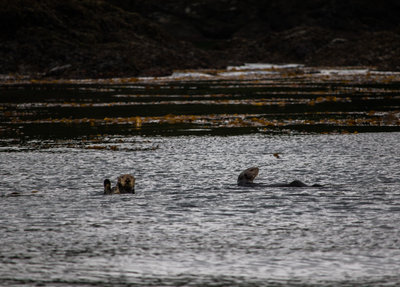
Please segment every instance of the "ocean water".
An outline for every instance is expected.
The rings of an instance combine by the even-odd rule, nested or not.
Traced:
[[[400,286],[400,73],[380,72],[372,69],[312,68],[295,65],[275,65],[249,64],[220,71],[205,70],[177,72],[169,77],[90,80],[33,80],[0,76],[0,286],[291,286]],[[311,185],[317,183],[323,187],[239,187],[236,183],[239,173],[252,165],[261,168],[256,182],[266,184],[287,183],[297,179]],[[118,175],[132,173],[136,179],[136,194],[103,195],[103,180],[109,178],[115,185]]]
[[[232,136],[123,137],[114,139],[127,148],[119,151],[58,147],[35,149],[15,148],[0,153],[0,212],[0,285],[7,286],[396,286],[400,284],[400,155],[400,133],[389,133],[282,135],[259,134]],[[310,184],[319,183],[324,187],[287,188],[275,187],[237,187],[236,182],[239,173],[249,166],[260,166],[260,173],[254,182],[265,183],[287,182],[298,179]],[[114,185],[117,175],[131,172],[136,178],[136,194],[102,195],[102,181],[109,177]]]

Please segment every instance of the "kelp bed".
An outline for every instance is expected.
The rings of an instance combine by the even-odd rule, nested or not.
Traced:
[[[251,64],[238,67],[229,67],[224,70],[179,71],[168,77],[128,78],[73,80],[30,79],[3,77],[0,87],[0,138],[9,141],[81,138],[96,142],[112,136],[153,135],[169,136],[173,135],[214,134],[223,135],[257,133],[344,133],[400,131],[400,73],[380,72],[370,68],[347,69],[313,68],[296,65],[274,65]],[[104,148],[95,144],[92,148]]]

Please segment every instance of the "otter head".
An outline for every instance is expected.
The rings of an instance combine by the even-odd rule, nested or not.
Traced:
[[[119,193],[135,193],[134,187],[135,183],[135,179],[132,175],[126,174],[125,174],[118,177],[117,188],[118,186]]]
[[[110,194],[112,193],[111,184],[110,180],[109,179],[105,179],[104,182],[104,194]]]
[[[259,168],[257,167],[252,167],[250,168],[249,168],[240,173],[240,174],[237,181],[238,185],[242,186],[246,185],[250,185],[253,184],[253,181],[258,174],[259,172]]]

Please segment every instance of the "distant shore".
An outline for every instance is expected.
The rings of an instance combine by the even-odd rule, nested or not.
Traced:
[[[208,68],[221,68],[249,63],[297,63],[312,66],[372,66],[385,71],[400,71],[400,25],[397,20],[400,5],[392,1],[382,2],[378,8],[370,1],[350,1],[346,5],[333,0],[328,4],[319,4],[315,1],[309,0],[296,5],[288,1],[250,1],[246,4],[236,1],[194,1],[190,3],[176,0],[160,1],[117,1],[76,1],[72,0],[54,1],[47,0],[36,2],[23,0],[19,1],[6,1],[0,5],[0,75],[26,75],[33,78],[102,78],[170,75],[174,70]]]

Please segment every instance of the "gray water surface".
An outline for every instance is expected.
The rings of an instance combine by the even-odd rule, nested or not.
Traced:
[[[42,149],[7,148],[0,151],[0,285],[11,286],[317,286],[396,286],[400,284],[400,132],[388,133],[337,134],[327,135],[290,135],[274,136],[263,134],[232,136],[128,137],[111,138],[126,148],[118,151],[74,148],[55,145]],[[260,166],[260,173],[257,182],[266,183],[288,182],[297,178],[309,184],[318,183],[325,186],[317,188],[282,188],[237,187],[236,182],[238,174],[249,166]],[[135,195],[102,195],[102,181],[108,177],[115,183],[117,176],[123,173],[134,173],[137,182]],[[19,192],[20,196],[11,196],[11,192]],[[280,158],[273,157],[273,153],[280,153]]]

